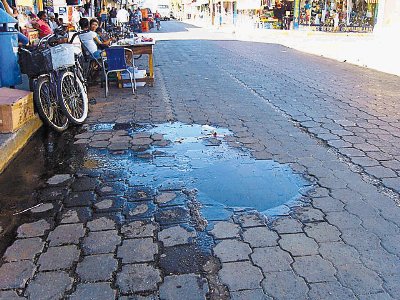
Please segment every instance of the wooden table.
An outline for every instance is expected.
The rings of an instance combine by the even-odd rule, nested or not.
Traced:
[[[136,79],[136,82],[145,82],[151,86],[154,86],[154,68],[153,49],[155,44],[154,40],[153,42],[147,42],[139,43],[124,45],[114,45],[112,46],[118,47],[122,47],[130,49],[133,51],[133,55],[148,55],[148,68],[147,77],[138,79]]]

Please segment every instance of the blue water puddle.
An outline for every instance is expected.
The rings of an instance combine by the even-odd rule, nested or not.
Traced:
[[[144,127],[134,130],[130,133],[145,132],[163,134],[164,138],[172,142],[166,147],[152,146],[146,153],[154,154],[146,158],[139,157],[137,152],[129,151],[122,154],[115,155],[106,151],[90,149],[89,156],[103,162],[103,168],[125,170],[126,179],[131,186],[138,185],[144,185],[162,190],[197,189],[197,201],[203,204],[202,211],[206,219],[229,218],[233,209],[243,208],[265,212],[270,209],[278,215],[280,205],[293,201],[300,197],[300,191],[310,187],[310,183],[299,174],[294,173],[288,165],[280,164],[271,160],[255,160],[249,151],[229,146],[223,137],[233,135],[228,129],[197,125],[189,125],[181,123],[170,123]],[[111,130],[113,126],[103,126]],[[214,212],[215,208],[220,208],[219,212]]]

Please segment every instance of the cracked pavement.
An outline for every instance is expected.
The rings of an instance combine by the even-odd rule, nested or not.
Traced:
[[[400,137],[398,77],[393,76],[301,53],[277,45],[231,41],[163,41],[156,44],[156,86],[141,88],[133,98],[129,91],[112,89],[108,99],[103,98],[103,90],[91,91],[96,103],[92,105],[87,124],[62,136],[70,150],[61,171],[56,169],[35,192],[37,201],[43,204],[28,212],[29,221],[19,226],[12,241],[4,253],[0,270],[0,299],[324,299],[400,299],[400,213],[399,202],[400,182],[399,141]],[[126,124],[156,124],[174,121],[190,124],[208,124],[229,129],[234,135],[226,139],[229,146],[247,148],[256,160],[273,160],[287,165],[313,183],[313,187],[295,201],[266,216],[254,211],[235,211],[229,216],[218,214],[202,218],[194,195],[183,186],[160,189],[135,185],[124,166],[112,163],[130,155],[146,159],[158,154],[144,152],[152,146],[169,147],[169,142],[160,135],[144,132],[132,134]],[[182,30],[184,25],[171,22],[163,30]]]

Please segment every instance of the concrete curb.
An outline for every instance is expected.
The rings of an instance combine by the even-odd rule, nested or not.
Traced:
[[[36,114],[35,117],[30,120],[14,133],[4,134],[0,134],[0,173],[2,173],[7,166],[17,154],[26,144],[32,136],[43,124],[39,117]]]

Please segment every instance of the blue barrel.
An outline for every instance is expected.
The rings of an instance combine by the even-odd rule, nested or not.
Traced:
[[[6,14],[4,10],[0,9],[0,74],[0,87],[8,87],[17,85],[22,83],[21,75],[18,63],[18,31],[12,26],[16,24],[16,20]]]

